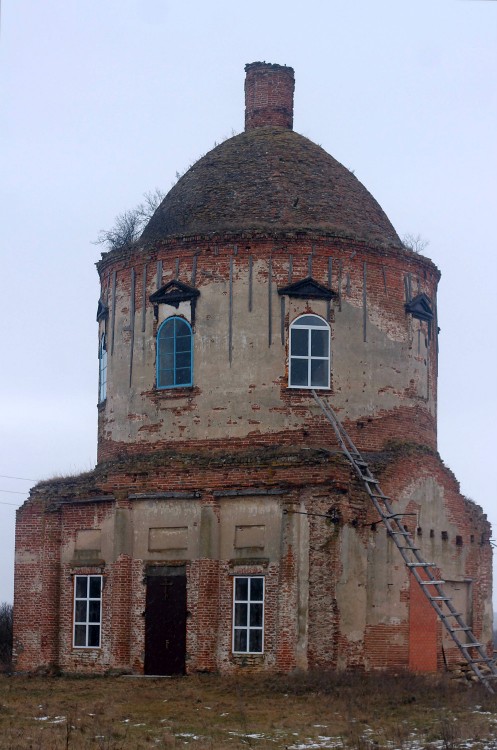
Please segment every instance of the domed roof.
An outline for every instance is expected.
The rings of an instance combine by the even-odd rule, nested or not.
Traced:
[[[166,196],[143,232],[142,239],[149,241],[176,235],[186,235],[249,231],[277,233],[282,231],[287,232],[331,233],[352,238],[400,246],[400,239],[379,204],[352,173],[316,144],[287,128],[267,126],[255,128],[229,139],[205,155],[184,174]]]
[[[203,157],[185,173],[161,203],[142,234],[142,240],[153,241],[172,236],[202,235],[247,232],[278,234],[284,232],[328,234],[397,246],[401,243],[394,229],[381,207],[354,175],[320,147],[293,131],[293,104],[295,81],[293,68],[264,62],[256,62],[245,65],[245,132],[226,141]]]

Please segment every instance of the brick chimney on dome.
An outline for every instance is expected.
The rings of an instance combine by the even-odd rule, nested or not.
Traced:
[[[245,131],[266,126],[274,126],[293,129],[293,101],[295,82],[293,68],[280,65],[261,62],[253,62],[245,66],[246,75],[245,84]]]

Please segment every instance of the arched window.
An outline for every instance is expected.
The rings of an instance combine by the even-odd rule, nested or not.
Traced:
[[[303,388],[330,388],[330,329],[327,323],[320,317],[313,315],[303,315],[293,322],[290,329],[290,353],[289,386]]]
[[[99,362],[99,391],[98,402],[101,403],[106,400],[107,374],[107,350],[106,337],[105,333],[102,332],[99,343],[99,352],[98,356]]]
[[[190,324],[181,317],[170,317],[163,322],[159,328],[157,335],[157,388],[169,388],[191,386],[193,382],[192,351],[192,330]]]

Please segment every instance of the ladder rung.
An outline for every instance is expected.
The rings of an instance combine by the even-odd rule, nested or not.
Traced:
[[[423,561],[421,554],[416,554],[413,562],[407,562],[408,556],[403,550],[418,553],[421,549],[414,546],[412,533],[398,520],[406,515],[416,515],[411,513],[391,512],[395,509],[388,502],[392,499],[383,493],[379,481],[374,476],[368,464],[350,438],[347,432],[331,407],[320,399],[313,388],[312,395],[326,418],[332,426],[341,449],[363,483],[364,489],[370,498],[387,530],[401,553],[407,569],[411,571],[420,585],[424,587],[432,586],[441,587],[446,582],[442,580],[425,580],[416,572],[416,568],[426,571],[430,577],[435,578],[435,573],[426,569],[432,568],[437,569],[436,564]],[[478,679],[491,693],[496,694],[489,680],[497,679],[497,660],[482,655],[484,646],[475,640],[470,643],[462,643],[457,636],[458,632],[467,633],[466,638],[475,638],[471,628],[464,624],[463,613],[451,611],[455,608],[450,597],[443,595],[443,590],[437,589],[434,597],[429,588],[425,592],[437,614],[457,645]],[[477,665],[486,665],[491,674],[485,674]],[[449,617],[456,618],[455,627],[451,627],[448,622]],[[476,659],[471,657],[471,649],[477,649]],[[397,530],[391,529],[393,524]],[[444,609],[450,610],[444,613]]]
[[[419,581],[420,585],[441,585],[445,584],[445,581],[441,580],[421,580],[423,581]]]
[[[480,664],[484,663],[487,664],[491,661],[488,657],[486,658],[482,657],[478,659],[467,659],[468,664]]]
[[[463,613],[457,612],[451,613],[453,612],[449,612],[447,613],[443,613],[442,617],[446,618],[451,617],[462,617],[463,615]]]

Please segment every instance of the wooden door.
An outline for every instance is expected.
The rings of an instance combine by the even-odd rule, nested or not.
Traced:
[[[186,576],[183,568],[179,568],[177,574],[167,575],[147,575],[147,582],[145,618],[145,661],[144,668],[145,674],[162,675],[176,675],[185,673],[186,638]]]

